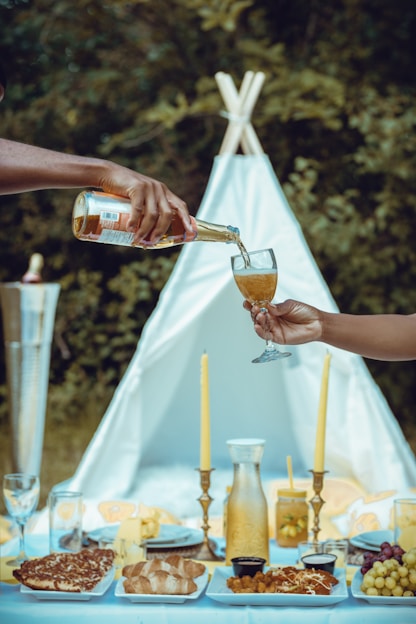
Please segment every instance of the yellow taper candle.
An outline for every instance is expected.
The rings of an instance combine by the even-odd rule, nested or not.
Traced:
[[[209,393],[208,357],[208,356],[205,352],[201,358],[201,415],[200,446],[200,470],[210,470],[211,467],[210,462],[210,416]]]
[[[323,368],[318,416],[315,451],[314,466],[314,472],[323,472],[324,470],[325,447],[326,425],[327,405],[329,370],[331,355],[327,352],[325,356]]]

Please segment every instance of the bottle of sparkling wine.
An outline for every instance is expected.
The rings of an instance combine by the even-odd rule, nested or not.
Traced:
[[[127,246],[135,246],[147,249],[159,249],[196,241],[225,242],[235,242],[241,249],[242,245],[238,228],[210,223],[191,217],[193,228],[193,234],[189,234],[184,228],[181,219],[174,216],[169,229],[157,243],[147,243],[143,240],[139,245],[133,241],[134,233],[127,231],[127,224],[130,214],[130,200],[121,197],[96,191],[84,191],[76,198],[73,210],[72,225],[74,235],[80,240]]]
[[[34,253],[30,258],[29,265],[27,270],[21,278],[21,282],[27,284],[36,284],[42,282],[42,276],[41,274],[44,262],[42,255],[38,253]]]

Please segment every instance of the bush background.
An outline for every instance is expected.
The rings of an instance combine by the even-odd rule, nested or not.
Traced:
[[[341,310],[353,313],[415,313],[416,226],[416,4],[411,0],[333,0],[330,4],[314,0],[87,0],[0,0],[0,57],[10,77],[6,97],[0,108],[0,136],[63,151],[109,158],[162,180],[187,201],[191,214],[196,212],[227,125],[219,113],[223,106],[214,78],[216,71],[230,72],[238,86],[246,70],[265,71],[267,80],[254,111],[253,123],[323,274]],[[135,350],[141,331],[177,258],[177,251],[148,252],[80,243],[72,236],[70,214],[76,192],[59,190],[0,197],[0,281],[13,281],[21,277],[33,251],[45,255],[44,280],[61,282],[61,289],[53,348],[42,481],[43,493],[54,483],[72,474]],[[416,446],[414,397],[415,363],[367,362],[414,450]],[[3,470],[8,470],[8,433],[4,356],[0,353],[0,422]]]

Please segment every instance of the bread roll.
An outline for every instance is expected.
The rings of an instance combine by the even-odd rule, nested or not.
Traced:
[[[151,573],[156,571],[163,570],[168,572],[177,573],[177,570],[170,564],[161,559],[154,559],[152,560],[139,562],[137,563],[124,566],[122,570],[122,575],[126,577],[141,576],[146,576]]]
[[[135,576],[127,578],[123,583],[124,588],[126,593],[143,594],[187,595],[192,593],[197,590],[197,585],[192,579],[188,579],[176,574],[172,574],[164,570],[159,570],[149,574],[148,576]]]
[[[201,563],[194,561],[190,559],[186,559],[181,556],[177,554],[172,554],[165,559],[165,562],[177,568],[183,576],[191,578],[196,578],[202,575],[205,571],[205,565]]]

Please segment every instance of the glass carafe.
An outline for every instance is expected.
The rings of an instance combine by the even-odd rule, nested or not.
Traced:
[[[229,498],[228,505],[226,541],[226,565],[231,565],[231,559],[240,556],[259,556],[269,562],[269,535],[267,502],[262,488],[260,474],[260,465],[263,454],[265,441],[261,439],[249,439],[242,438],[227,441],[234,468],[234,474],[232,487]]]

